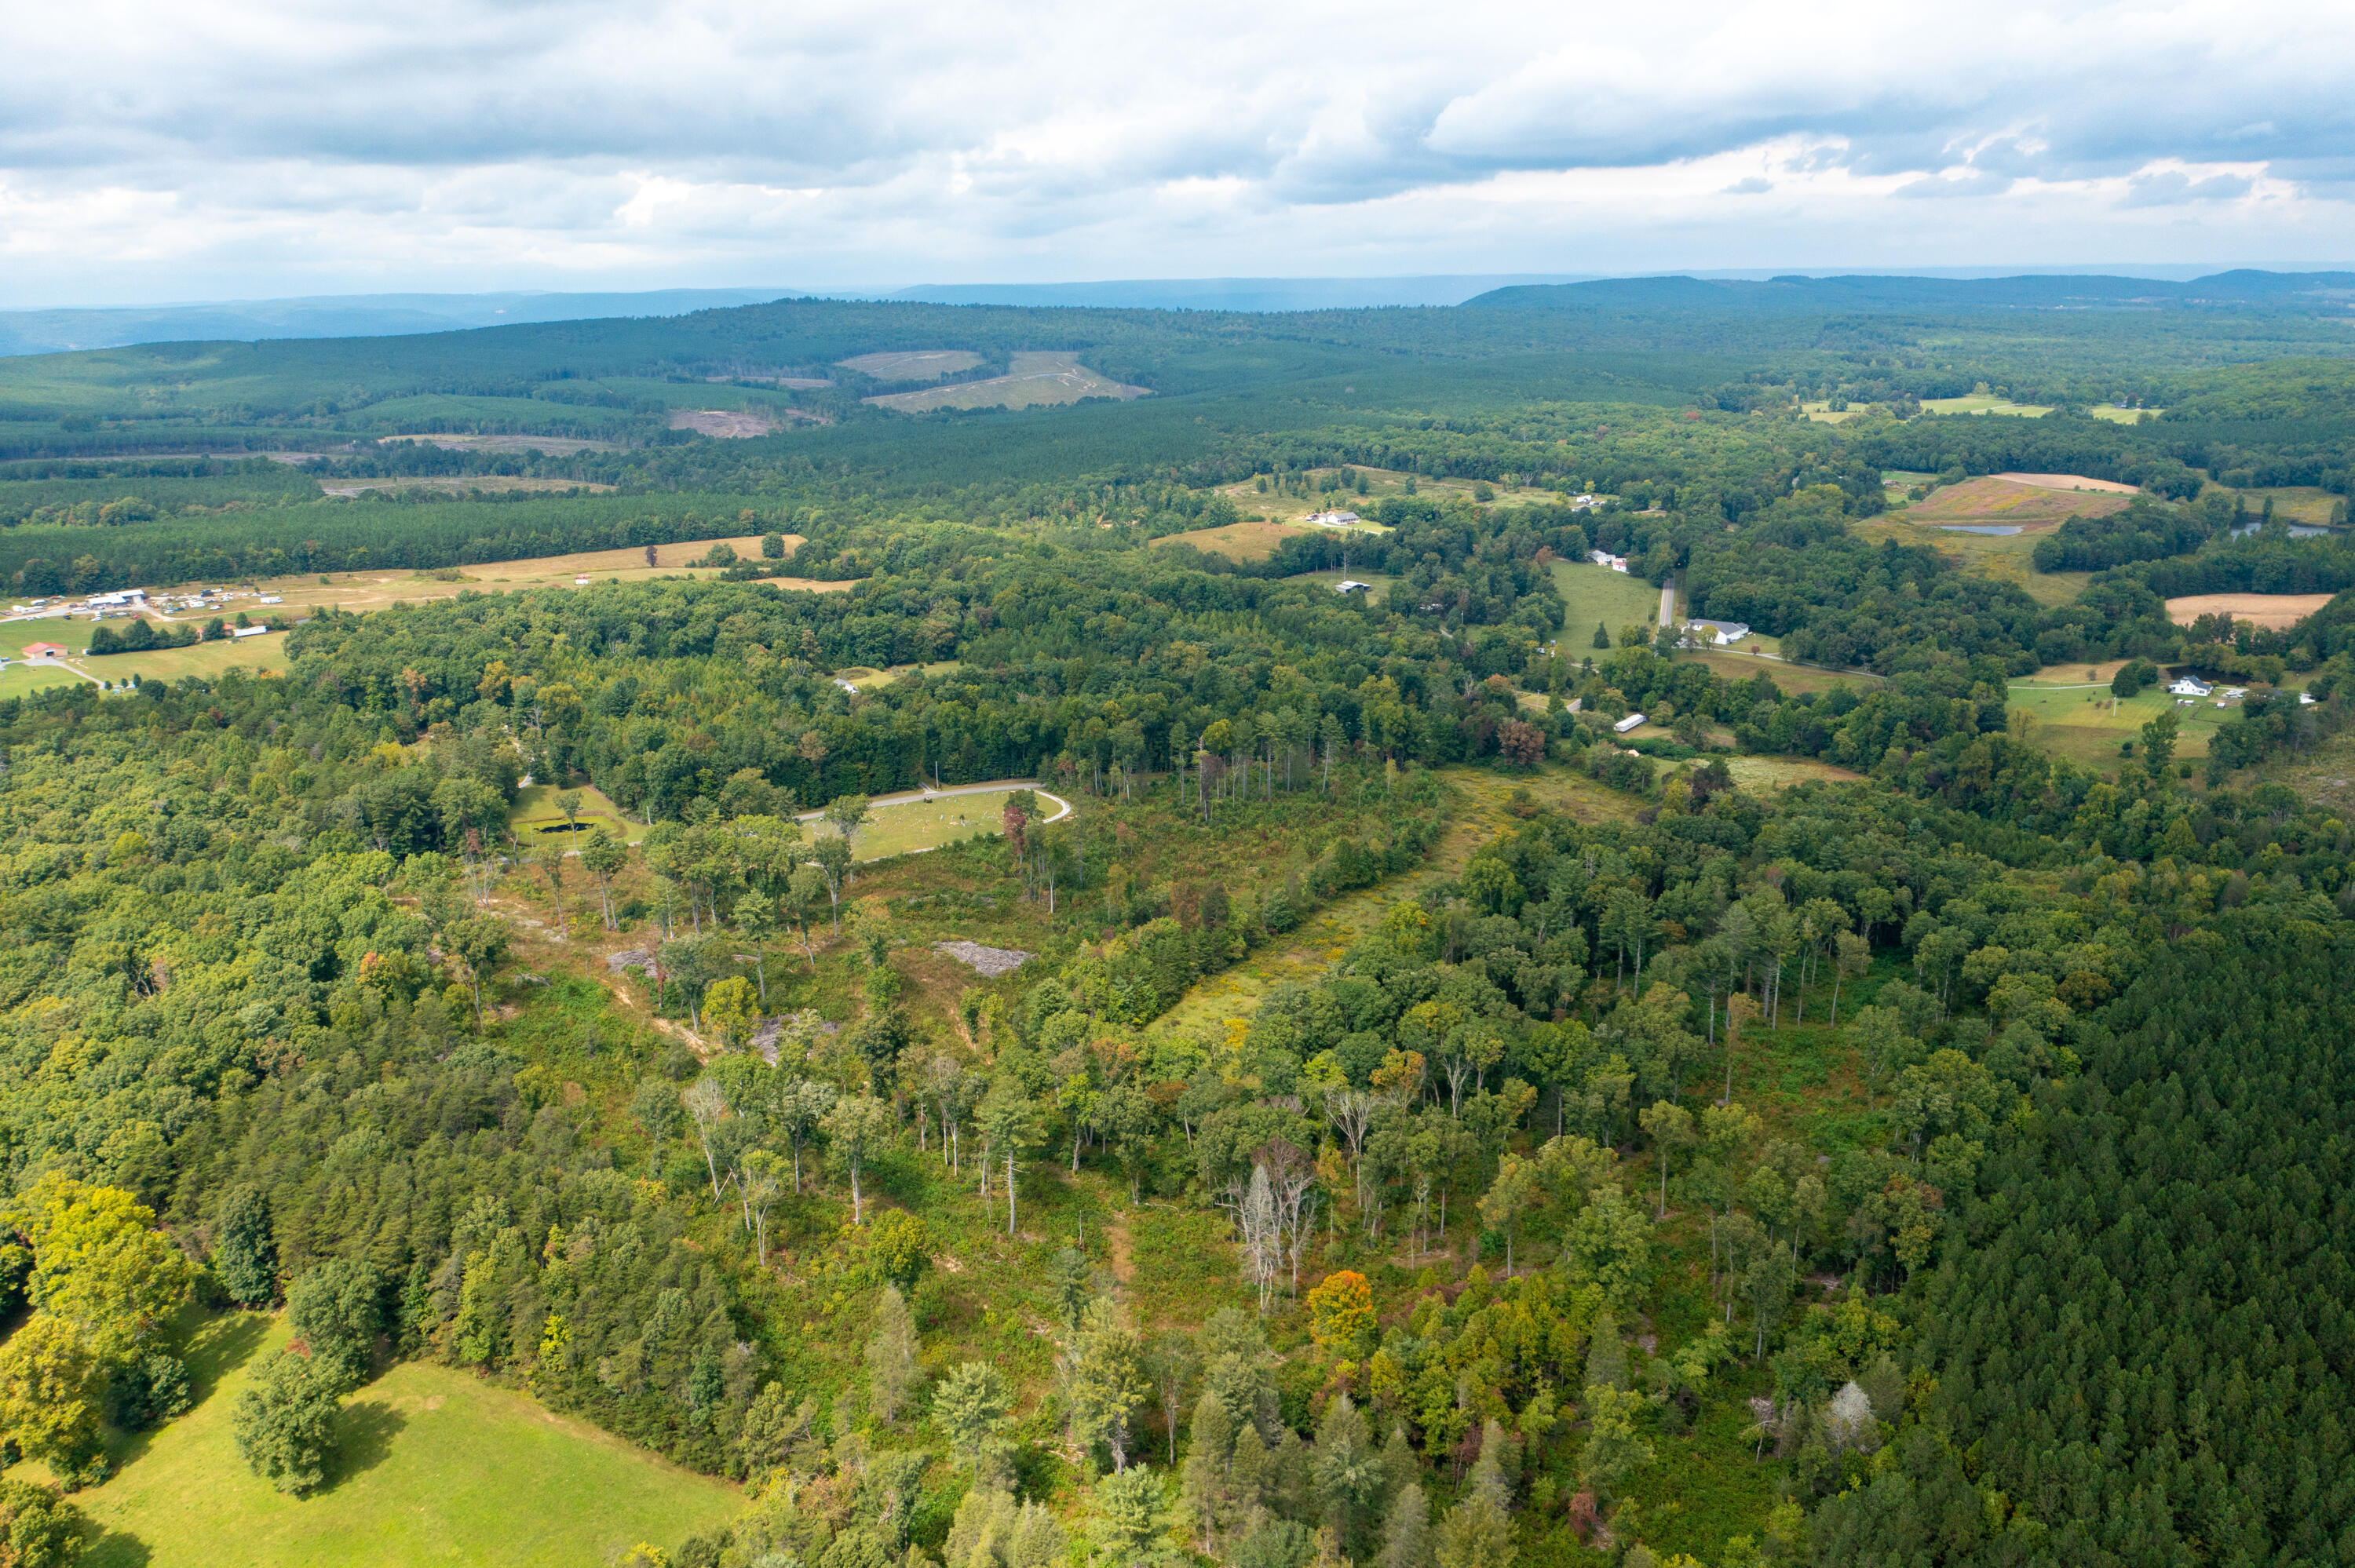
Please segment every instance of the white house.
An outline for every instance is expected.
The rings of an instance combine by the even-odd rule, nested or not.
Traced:
[[[1310,514],[1305,520],[1307,524],[1325,526],[1348,526],[1358,524],[1361,520],[1359,514],[1347,511],[1324,511]]]
[[[1629,715],[1614,723],[1613,726],[1614,733],[1625,735],[1646,722],[1646,715],[1637,712]]]
[[[1369,592],[1373,585],[1369,583],[1353,579],[1344,579],[1336,584],[1335,590],[1338,594],[1348,595]]]
[[[2179,696],[2204,697],[2210,695],[2212,687],[2192,676],[2186,675],[2179,678],[2169,686],[2170,694]]]
[[[1629,568],[1628,559],[1624,556],[1614,556],[1601,550],[1590,551],[1589,558],[1592,563],[1623,574],[1628,573]]]
[[[1686,623],[1688,630],[1711,641],[1718,646],[1724,646],[1736,642],[1749,635],[1751,629],[1747,624],[1701,619],[1690,619]]]

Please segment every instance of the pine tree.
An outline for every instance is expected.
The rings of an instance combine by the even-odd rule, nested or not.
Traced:
[[[917,1338],[909,1309],[897,1286],[886,1284],[880,1291],[873,1313],[874,1330],[865,1351],[869,1376],[869,1411],[877,1420],[889,1423],[896,1418],[917,1377]]]

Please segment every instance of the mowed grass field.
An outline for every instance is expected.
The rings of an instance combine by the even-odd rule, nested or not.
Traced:
[[[1922,405],[1924,413],[2012,416],[2040,418],[2051,411],[2051,407],[2016,402],[1988,394],[1973,394],[1953,398],[1923,399]]]
[[[983,833],[994,837],[1001,834],[1004,807],[1013,791],[1029,787],[1010,781],[1003,787],[970,794],[909,797],[878,803],[873,810],[873,820],[854,836],[854,859],[862,863],[934,849]],[[1062,808],[1061,799],[1039,790],[1041,816],[1052,817]],[[835,830],[821,820],[808,817],[804,824],[813,836],[834,836]]]
[[[557,785],[539,784],[522,787],[507,818],[510,829],[528,846],[568,837],[564,832],[546,831],[563,828],[566,821],[555,802],[562,789]],[[581,806],[578,820],[579,831],[570,836],[570,840],[585,841],[591,827],[601,825],[617,838],[634,844],[648,831],[646,825],[634,821],[597,789],[581,785]]]
[[[406,1568],[420,1564],[496,1564],[502,1568],[571,1568],[611,1562],[642,1541],[670,1551],[685,1536],[725,1523],[742,1505],[736,1488],[674,1467],[612,1436],[453,1368],[403,1362],[350,1397],[337,1423],[343,1456],[327,1486],[306,1499],[284,1497],[253,1476],[237,1454],[229,1417],[259,1355],[289,1337],[282,1321],[238,1313],[204,1324],[189,1356],[200,1402],[188,1414],[127,1448],[112,1478],[73,1498],[100,1531],[84,1561],[86,1568]]]
[[[1648,628],[1657,627],[1660,590],[1645,579],[1592,564],[1557,560],[1550,566],[1555,585],[1568,607],[1564,621],[1563,652],[1574,661],[1591,651],[1594,627],[1604,625],[1615,644],[1623,626],[1635,622]]]
[[[1678,659],[1701,662],[1730,681],[1745,681],[1763,672],[1783,691],[1795,694],[1825,691],[1840,684],[1860,692],[1878,684],[1881,678],[1867,673],[1837,672],[1733,651],[1710,650],[1679,653]]]
[[[1273,555],[1284,541],[1314,531],[1301,524],[1264,520],[1245,520],[1218,527],[1197,530],[1163,538],[1156,544],[1184,544],[1203,551],[1221,555],[1239,565],[1263,560]]]
[[[1011,354],[1009,373],[1003,376],[867,398],[868,403],[906,413],[922,413],[942,408],[1018,408],[1072,404],[1089,397],[1135,398],[1150,395],[1145,388],[1119,384],[1081,365],[1073,352],[1025,352]]]
[[[2186,707],[2159,687],[2115,704],[2106,683],[2089,686],[2016,683],[2008,688],[2005,700],[2011,709],[2030,714],[2036,721],[2028,739],[2053,755],[2083,765],[2114,768],[2123,758],[2119,748],[2124,742],[2137,741],[2142,726],[2170,711],[2177,715],[2180,730],[2175,755],[2184,759],[2206,756],[2210,736],[2237,710],[2215,707],[2212,698],[2198,700]]]

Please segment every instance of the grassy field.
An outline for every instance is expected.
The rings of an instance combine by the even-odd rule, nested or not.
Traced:
[[[1660,590],[1645,579],[1591,564],[1557,560],[1550,567],[1555,585],[1568,607],[1564,621],[1563,650],[1574,659],[1589,652],[1595,625],[1604,625],[1615,643],[1623,626],[1632,623],[1651,627],[1657,624]]]
[[[936,350],[874,353],[835,362],[839,366],[884,381],[929,379],[969,370],[983,364],[982,355],[966,350]]]
[[[1134,398],[1149,395],[1146,389],[1116,383],[1079,364],[1076,354],[1058,351],[1012,353],[1009,373],[1002,376],[868,398],[866,402],[906,413],[921,413],[943,408],[1020,408],[1072,404],[1090,397]]]
[[[479,475],[472,476],[417,476],[354,481],[320,487],[328,495],[355,496],[368,491],[428,490],[462,496],[471,492],[494,493],[519,492],[562,494],[574,493],[602,493],[613,492],[613,485],[568,480],[530,478],[519,476]]]
[[[2247,489],[2235,492],[2224,486],[2212,486],[2207,494],[2219,491],[2238,496],[2253,514],[2260,514],[2266,500],[2274,501],[2276,515],[2296,524],[2325,525],[2331,524],[2341,498],[2316,486],[2287,486]]]
[[[2181,728],[2176,754],[2184,759],[2205,756],[2210,736],[2234,711],[2216,708],[2211,699],[2182,707],[2162,689],[2152,689],[2114,705],[2106,682],[2094,686],[2015,683],[2006,691],[2008,706],[2031,715],[2036,722],[2029,738],[2052,754],[2086,766],[2115,767],[2121,758],[2120,744],[2137,739],[2141,726],[2168,712],[2176,713]]]
[[[1842,683],[1856,691],[1875,685],[1881,678],[1870,674],[1837,672],[1731,651],[1712,650],[1678,654],[1678,658],[1702,662],[1729,680],[1748,680],[1763,670],[1780,689],[1796,694],[1827,690]]]
[[[1476,480],[1439,477],[1369,467],[1327,468],[1301,470],[1312,484],[1307,498],[1276,490],[1260,491],[1256,478],[1220,486],[1219,492],[1247,512],[1262,511],[1279,518],[1299,518],[1322,510],[1365,511],[1385,495],[1405,495],[1412,477],[1414,493],[1426,498],[1476,501]],[[1495,505],[1558,504],[1563,498],[1552,491],[1526,486],[1491,484]],[[1337,475],[1352,485],[1360,474],[1367,480],[1368,493],[1359,495],[1353,488],[1327,493],[1313,488],[1328,475]]]
[[[1922,408],[1924,413],[2013,416],[2040,418],[2051,411],[2051,407],[2019,403],[1988,394],[1971,394],[1960,397],[1922,400]]]
[[[508,825],[527,845],[538,842],[545,830],[563,828],[564,819],[554,800],[562,790],[556,785],[538,784],[523,787],[508,814]],[[601,825],[625,842],[636,843],[647,831],[646,825],[633,821],[597,789],[581,785],[582,803],[579,820],[581,837],[585,838],[590,826]],[[546,836],[563,839],[559,831]]]
[[[1026,786],[1012,783],[979,793],[907,798],[876,804],[872,821],[858,831],[854,842],[854,859],[864,862],[934,849],[983,833],[993,837],[1001,834],[1003,810],[1012,792]],[[1040,791],[1041,813],[1051,817],[1060,809],[1060,799]],[[819,821],[809,820],[807,824],[814,836],[832,836],[835,830]]]
[[[730,546],[740,557],[760,559],[762,535],[755,534],[718,541],[657,546],[655,565],[648,566],[644,547],[583,552],[509,561],[428,573],[341,573],[325,581],[318,575],[262,579],[252,586],[261,593],[282,598],[284,612],[332,605],[345,610],[362,611],[385,608],[396,602],[417,603],[454,597],[464,591],[505,591],[574,585],[577,577],[630,582],[662,577],[716,578],[719,568],[690,569],[719,542]],[[773,577],[766,580],[781,588],[846,592],[852,584]],[[261,608],[250,598],[231,601],[226,609],[257,611]],[[802,542],[799,535],[783,536],[789,553]]]
[[[2119,408],[2105,405],[2093,405],[2086,409],[2090,417],[2114,423],[2126,424],[2138,424],[2147,413],[2155,419],[2166,410],[2158,408]]]
[[[1928,545],[1987,576],[2016,585],[2040,604],[2051,609],[2072,601],[2093,576],[2083,572],[2038,573],[2031,556],[2037,540],[2050,531],[2050,524],[2025,525],[2021,533],[2007,535],[1978,535],[1945,528],[1914,525],[1913,519],[1918,507],[1853,524],[1855,535],[1874,543],[1891,538],[1906,546]]]
[[[1208,553],[1217,553],[1240,565],[1269,558],[1285,540],[1311,532],[1300,524],[1265,520],[1247,520],[1214,528],[1201,529],[1164,538],[1156,543],[1187,545]]]
[[[282,1496],[250,1474],[234,1449],[229,1415],[254,1359],[287,1338],[283,1323],[239,1313],[205,1324],[189,1356],[200,1400],[189,1414],[128,1448],[113,1478],[74,1498],[100,1531],[84,1562],[88,1568],[281,1568],[332,1563],[342,1568],[406,1568],[419,1563],[500,1564],[504,1568],[569,1568],[606,1562],[642,1540],[670,1549],[686,1535],[726,1522],[741,1505],[735,1488],[675,1467],[619,1439],[452,1368],[401,1363],[350,1398],[338,1423],[343,1457],[328,1486],[304,1500]]]

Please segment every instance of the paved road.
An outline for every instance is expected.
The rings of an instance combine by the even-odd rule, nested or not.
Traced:
[[[1041,822],[1058,821],[1071,813],[1072,809],[1068,801],[1039,788],[1031,780],[1007,779],[939,789],[927,789],[872,798],[869,806],[879,809],[931,800],[993,793],[1019,789],[1029,789],[1041,799],[1053,802],[1058,810]],[[799,813],[795,820],[803,821],[816,821],[824,815],[822,810]]]
[[[1658,625],[1663,628],[1669,627],[1673,623],[1676,589],[1676,580],[1672,574],[1663,582],[1658,614]]]

